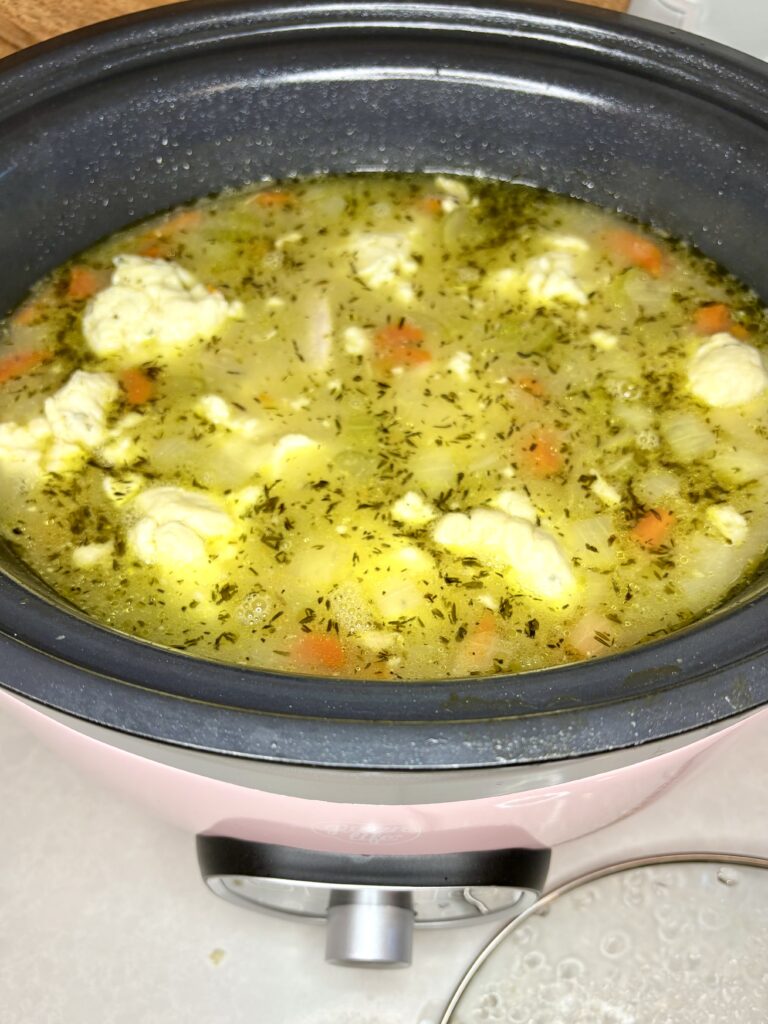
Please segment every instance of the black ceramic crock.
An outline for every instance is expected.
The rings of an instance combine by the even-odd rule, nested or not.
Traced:
[[[373,169],[450,171],[521,180],[627,212],[693,242],[768,298],[768,78],[765,65],[729,50],[647,22],[564,3],[486,4],[448,3],[192,3],[105,24],[33,48],[0,64],[0,309],[10,309],[35,279],[77,251],[128,223],[197,196],[267,176]],[[161,741],[254,758],[349,768],[440,768],[542,762],[647,743],[726,719],[768,701],[767,599],[763,580],[696,626],[618,656],[536,673],[478,680],[411,683],[352,682],[263,673],[192,658],[117,634],[90,622],[52,595],[6,550],[0,575],[0,681],[9,690],[85,720]]]

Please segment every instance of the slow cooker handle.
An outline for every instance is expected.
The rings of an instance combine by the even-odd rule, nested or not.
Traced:
[[[512,919],[533,904],[543,888],[551,855],[547,849],[511,849],[411,855],[339,854],[247,841],[221,836],[201,835],[197,837],[198,860],[204,880],[212,892],[244,907],[327,921],[326,960],[337,965],[380,967],[408,966],[411,961],[412,931],[418,925],[448,925],[498,914]]]

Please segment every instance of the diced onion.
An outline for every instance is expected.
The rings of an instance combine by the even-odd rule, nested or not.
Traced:
[[[433,498],[448,490],[455,484],[456,476],[456,465],[452,456],[448,451],[437,449],[430,449],[414,456],[411,460],[409,467],[413,475],[412,483],[422,490],[429,496]]]
[[[729,452],[719,454],[712,459],[710,465],[715,476],[722,485],[732,487],[739,487],[750,482],[761,478],[768,474],[768,458],[762,455],[742,449],[734,449]]]
[[[670,301],[669,288],[666,283],[655,277],[649,275],[645,270],[633,268],[623,274],[623,286],[626,296],[639,305],[644,313],[652,315],[661,312]]]
[[[614,548],[608,539],[616,533],[611,515],[600,515],[589,518],[571,521],[569,525],[567,544],[568,550],[574,555],[580,558],[585,565],[596,568],[606,568],[615,564],[616,558]]]
[[[568,648],[584,658],[598,657],[609,653],[615,644],[618,629],[616,624],[610,621],[603,615],[595,611],[588,611],[574,625],[571,629],[567,639]]]
[[[376,457],[371,452],[354,449],[346,449],[336,455],[333,461],[336,466],[353,480],[366,481],[374,476],[377,463]]]
[[[701,612],[722,599],[723,595],[735,584],[746,567],[749,558],[748,549],[728,544],[725,540],[703,535],[694,539],[687,553],[688,573],[680,579],[679,587],[685,598],[688,609],[694,614]]]
[[[483,242],[487,229],[470,208],[466,206],[459,206],[444,217],[442,236],[445,247],[450,251],[454,251],[479,245]]]
[[[654,413],[648,408],[639,402],[615,401],[612,408],[613,415],[620,423],[636,432],[651,428],[654,421]]]
[[[635,495],[642,503],[652,507],[656,505],[663,499],[677,496],[680,491],[680,481],[674,473],[663,470],[658,470],[646,472],[635,478],[632,483],[632,488]]]
[[[661,428],[662,436],[677,460],[683,463],[688,463],[711,454],[715,449],[716,437],[701,417],[691,413],[681,412],[667,415],[662,419]]]
[[[403,616],[416,614],[423,609],[424,601],[420,587],[413,580],[400,578],[391,578],[384,581],[375,596],[375,602],[380,612],[387,621],[395,620]]]

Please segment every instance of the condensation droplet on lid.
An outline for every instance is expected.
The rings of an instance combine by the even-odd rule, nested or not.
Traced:
[[[557,976],[564,980],[570,980],[578,978],[584,973],[584,963],[580,959],[573,957],[566,957],[557,964]]]
[[[542,1011],[529,1018],[529,1024],[551,1024],[551,1018],[548,1014],[548,1011]]]
[[[698,918],[698,924],[704,929],[711,931],[717,931],[722,929],[728,925],[723,914],[717,909],[710,907],[704,907],[699,911]]]
[[[658,937],[661,941],[670,943],[676,940],[681,933],[682,929],[679,922],[672,921],[670,922],[659,926],[657,934]]]
[[[586,888],[582,890],[577,890],[574,894],[574,904],[580,909],[584,909],[591,906],[599,897],[591,890]]]
[[[654,919],[661,924],[665,924],[670,922],[674,922],[677,916],[677,912],[675,907],[667,903],[661,903],[654,908],[653,913]]]
[[[633,908],[638,908],[644,906],[646,902],[646,894],[641,890],[628,890],[623,894],[622,901],[625,906]]]
[[[667,959],[667,967],[670,972],[674,974],[682,974],[688,969],[689,963],[687,958],[679,954],[674,954]]]
[[[605,876],[584,886],[599,891],[597,900],[576,901],[577,889],[550,903],[550,919],[532,917],[523,925],[531,934],[519,945],[514,929],[483,966],[481,986],[475,988],[475,1000],[493,989],[501,1001],[484,1020],[520,1024],[719,1024],[766,1024],[768,1000],[768,924],[768,872],[740,866],[740,885],[734,888],[718,876],[718,865],[690,864],[631,870],[636,877]],[[473,997],[471,982],[451,1023],[462,1024],[479,1019],[464,1001]],[[639,898],[640,906],[629,908],[626,904]],[[495,963],[491,977],[484,971]]]
[[[523,957],[522,964],[529,970],[538,970],[546,965],[546,959],[542,953],[537,950],[532,950]]]
[[[628,935],[622,932],[613,932],[605,936],[600,943],[600,950],[602,954],[610,959],[614,959],[625,955],[631,947],[631,941]]]

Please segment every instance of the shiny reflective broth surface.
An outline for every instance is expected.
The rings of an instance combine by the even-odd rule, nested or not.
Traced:
[[[0,355],[0,467],[3,534],[38,575],[79,608],[115,629],[202,656],[273,669],[366,678],[411,679],[522,671],[610,653],[673,630],[708,611],[754,571],[768,542],[766,314],[756,297],[703,256],[602,210],[521,185],[426,175],[357,175],[259,186],[200,202],[121,232],[51,274],[5,324]]]

